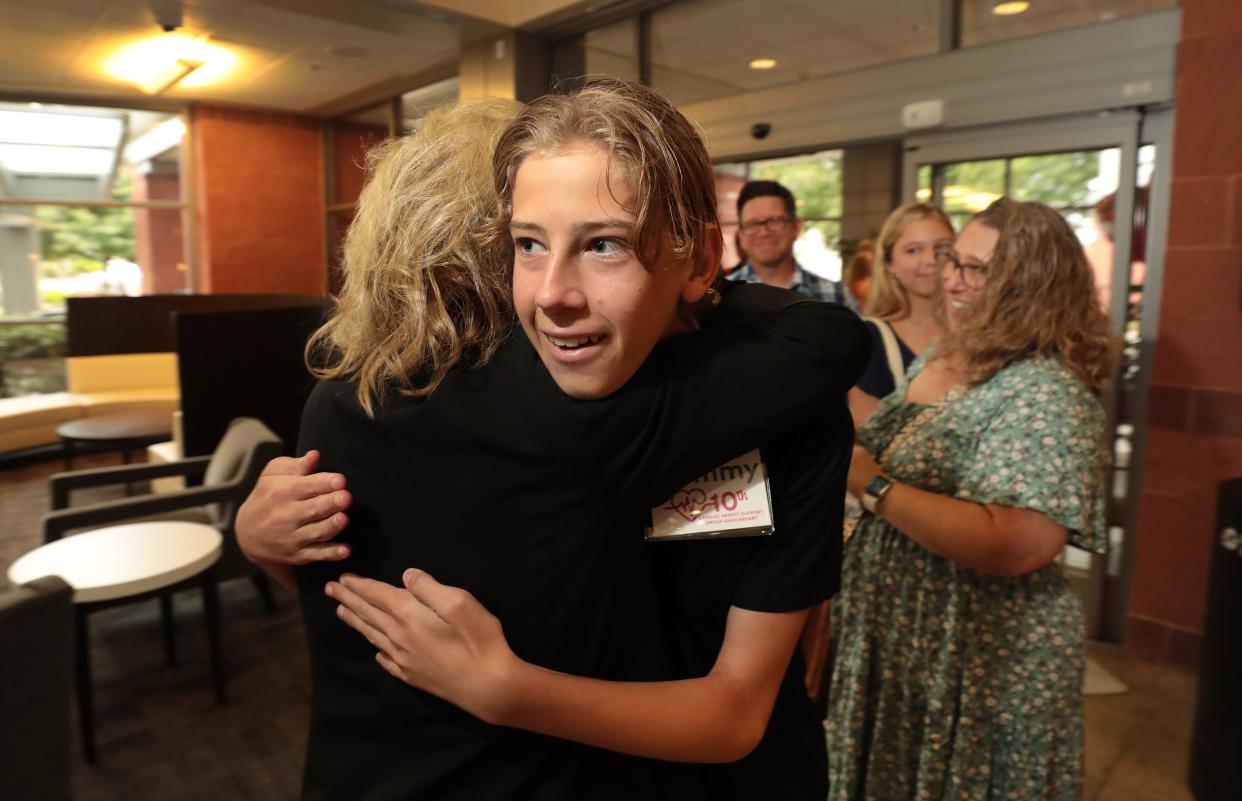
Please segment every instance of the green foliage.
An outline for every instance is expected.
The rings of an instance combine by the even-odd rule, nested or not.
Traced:
[[[132,210],[124,208],[94,208],[67,206],[41,206],[36,208],[35,215],[43,224],[40,234],[44,259],[82,258],[101,263],[115,256],[132,260],[135,253]]]
[[[91,259],[67,257],[57,261],[41,261],[40,266],[40,276],[47,278],[63,278],[103,270],[106,266],[104,262]]]
[[[135,242],[133,226],[133,210],[128,208],[104,208],[56,205],[35,207],[35,215],[43,224],[40,232],[43,258],[49,260],[69,258],[82,259],[103,264],[112,256],[133,260],[135,255]],[[132,194],[129,177],[123,174],[118,176],[113,186],[112,200],[129,200]],[[99,268],[79,268],[77,273]]]
[[[66,308],[66,299],[70,297],[76,297],[76,294],[68,292],[56,290],[43,290],[41,294],[43,305],[46,309],[55,310]]]
[[[1088,182],[1099,175],[1099,151],[1079,151],[1040,156],[1013,158],[1011,165],[1011,183],[1015,199],[1026,201],[1039,201],[1055,208],[1074,206],[1082,207],[1091,205]]]
[[[66,330],[63,322],[52,324],[29,324],[9,326],[0,326],[0,362],[18,359],[49,358],[63,358],[66,354]]]
[[[838,151],[796,160],[783,159],[771,162],[753,162],[750,166],[750,180],[774,180],[788,188],[794,195],[797,201],[799,215],[806,219],[841,217],[843,201],[841,157]]]
[[[1026,156],[1009,159],[1009,176],[1005,175],[1006,159],[964,162],[946,166],[944,208],[953,216],[955,212],[970,213],[982,210],[988,196],[998,196],[1008,193],[1016,200],[1041,202],[1057,209],[1092,205],[1089,183],[1099,175],[1099,151],[1076,151],[1034,156]]]

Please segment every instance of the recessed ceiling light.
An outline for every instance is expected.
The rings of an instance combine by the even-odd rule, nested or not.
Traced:
[[[749,68],[757,70],[768,70],[777,66],[777,60],[770,58],[756,58],[749,63]]]
[[[992,13],[998,16],[1008,16],[1020,14],[1028,10],[1031,3],[1027,0],[999,0],[999,2],[995,2],[993,6]]]

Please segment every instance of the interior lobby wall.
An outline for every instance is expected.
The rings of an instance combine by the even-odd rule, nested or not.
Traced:
[[[143,265],[143,294],[171,293],[186,290],[186,283],[183,240],[182,211],[175,209],[140,208],[134,210],[134,230],[138,264]],[[180,201],[182,195],[178,172],[153,170],[143,173],[135,179],[132,187],[133,199],[137,201],[148,200]]]
[[[335,122],[332,129],[333,203],[352,203],[356,202],[365,183],[367,173],[365,168],[367,153],[373,146],[386,140],[389,135],[387,127],[346,121]]]
[[[1149,398],[1147,455],[1136,547],[1136,560],[1125,630],[1125,646],[1138,655],[1187,665],[1197,662],[1204,617],[1210,551],[1215,534],[1216,494],[1221,480],[1242,475],[1242,147],[1242,5],[1235,0],[1183,0],[1183,23],[1177,63],[1176,112],[1168,235],[1153,381]]]
[[[276,292],[319,293],[325,291],[325,249],[321,132],[318,120],[287,113],[244,110],[200,105],[191,110],[191,138],[194,156],[198,258],[197,292]]]

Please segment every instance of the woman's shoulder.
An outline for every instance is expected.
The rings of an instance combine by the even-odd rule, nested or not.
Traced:
[[[1032,357],[1012,363],[1001,369],[982,386],[990,393],[1006,397],[1019,395],[1039,406],[1074,410],[1089,415],[1103,414],[1102,408],[1094,393],[1064,365],[1056,359],[1047,357]]]
[[[1045,386],[1062,388],[1068,392],[1080,391],[1089,395],[1090,391],[1067,367],[1055,358],[1040,356],[1036,356],[1018,360],[998,370],[989,383],[995,381],[1009,386],[1027,384],[1037,384]]]

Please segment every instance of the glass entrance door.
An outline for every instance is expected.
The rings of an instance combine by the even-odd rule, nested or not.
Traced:
[[[1042,121],[976,130],[944,132],[907,138],[905,145],[903,196],[936,203],[946,210],[957,228],[1000,196],[1042,202],[1059,211],[1075,230],[1093,267],[1097,297],[1126,346],[1115,380],[1103,400],[1114,433],[1107,522],[1109,552],[1102,558],[1068,547],[1059,561],[1083,602],[1090,636],[1119,639],[1128,585],[1127,535],[1136,517],[1137,485],[1132,479],[1132,466],[1143,439],[1140,431],[1147,379],[1143,367],[1143,335],[1154,336],[1154,309],[1144,309],[1144,288],[1159,284],[1159,262],[1150,246],[1153,178],[1158,170],[1158,156],[1167,154],[1167,125],[1147,125],[1139,112],[1120,112],[1107,115]]]

